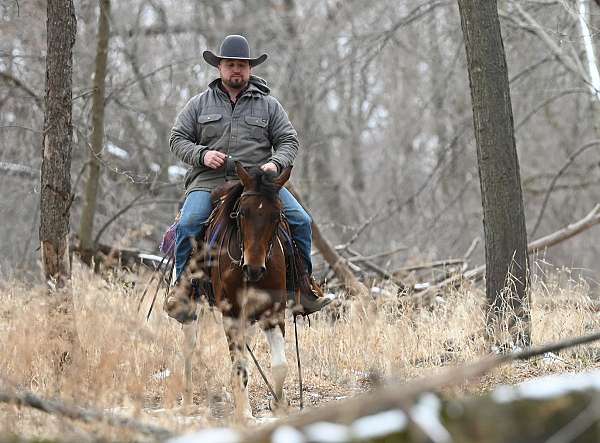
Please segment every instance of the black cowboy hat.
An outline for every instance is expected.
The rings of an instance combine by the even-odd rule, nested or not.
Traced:
[[[250,51],[248,42],[245,37],[238,35],[228,35],[223,41],[220,47],[220,53],[218,56],[208,49],[203,52],[203,57],[206,62],[215,67],[219,65],[220,60],[226,59],[249,60],[250,66],[254,67],[262,63],[267,59],[268,55],[264,53],[260,56],[256,58],[250,58]]]

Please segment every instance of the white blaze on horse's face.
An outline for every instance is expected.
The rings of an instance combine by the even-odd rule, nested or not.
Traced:
[[[247,279],[254,282],[260,280],[267,270],[267,266],[268,256],[271,250],[273,241],[275,240],[277,227],[281,216],[281,203],[276,200],[272,200],[264,196],[251,194],[243,197],[240,201],[240,228],[242,232],[243,260],[243,269]]]

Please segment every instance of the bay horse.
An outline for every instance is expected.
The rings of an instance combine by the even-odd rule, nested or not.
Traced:
[[[288,369],[285,353],[285,312],[287,296],[286,287],[286,254],[279,233],[283,221],[282,204],[278,196],[280,190],[289,178],[292,168],[285,168],[279,175],[257,169],[248,170],[236,161],[236,170],[240,182],[230,187],[220,200],[207,222],[204,251],[193,254],[189,266],[192,272],[202,270],[209,275],[212,286],[211,302],[221,311],[232,364],[231,380],[236,416],[241,421],[252,417],[248,396],[249,367],[246,348],[248,339],[247,332],[250,323],[257,322],[265,334],[270,348],[273,388],[276,398],[271,408],[275,412],[283,412],[287,406],[283,388]],[[184,325],[185,390],[184,395],[184,405],[190,405],[192,401],[191,359],[196,340],[194,325],[189,323]]]

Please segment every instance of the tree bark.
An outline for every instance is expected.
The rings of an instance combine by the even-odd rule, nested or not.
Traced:
[[[71,278],[68,240],[70,208],[72,201],[70,178],[72,139],[72,51],[75,42],[76,30],[76,19],[72,0],[47,0],[47,38],[45,114],[43,144],[43,157],[41,169],[40,236],[43,271],[52,296],[47,300],[48,321],[47,334],[48,345],[52,351],[52,364],[54,368],[58,390],[60,390],[60,377],[64,370],[69,368],[76,355],[80,355],[81,351],[75,325],[73,300],[70,282]]]
[[[41,210],[40,235],[43,269],[46,280],[58,288],[64,287],[70,276],[70,267],[68,253],[68,241],[70,206],[72,201],[70,182],[72,135],[72,49],[75,42],[76,22],[72,0],[49,0],[47,6],[47,55],[45,113],[43,144],[43,157],[41,169]]]
[[[102,154],[104,138],[105,79],[106,72],[109,34],[110,0],[99,0],[100,8],[98,23],[98,36],[96,57],[95,74],[93,84],[91,149],[89,153],[89,171],[85,189],[85,198],[81,218],[79,235],[81,256],[83,261],[89,264],[94,253],[95,246],[93,242],[93,227],[100,181],[101,167],[99,160]]]
[[[500,342],[509,338],[496,335],[503,331],[508,332],[514,343],[527,346],[530,342],[530,319],[528,293],[529,279],[527,252],[527,239],[518,158],[515,144],[513,119],[506,62],[499,21],[496,1],[458,0],[461,21],[465,44],[472,102],[482,200],[486,258],[486,292],[489,304],[487,319],[489,338]]]

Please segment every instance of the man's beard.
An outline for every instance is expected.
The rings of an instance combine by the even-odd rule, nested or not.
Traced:
[[[241,89],[246,86],[247,82],[242,79],[244,78],[239,77],[235,77],[235,78],[228,80],[222,79],[223,84],[228,87],[234,89]]]

